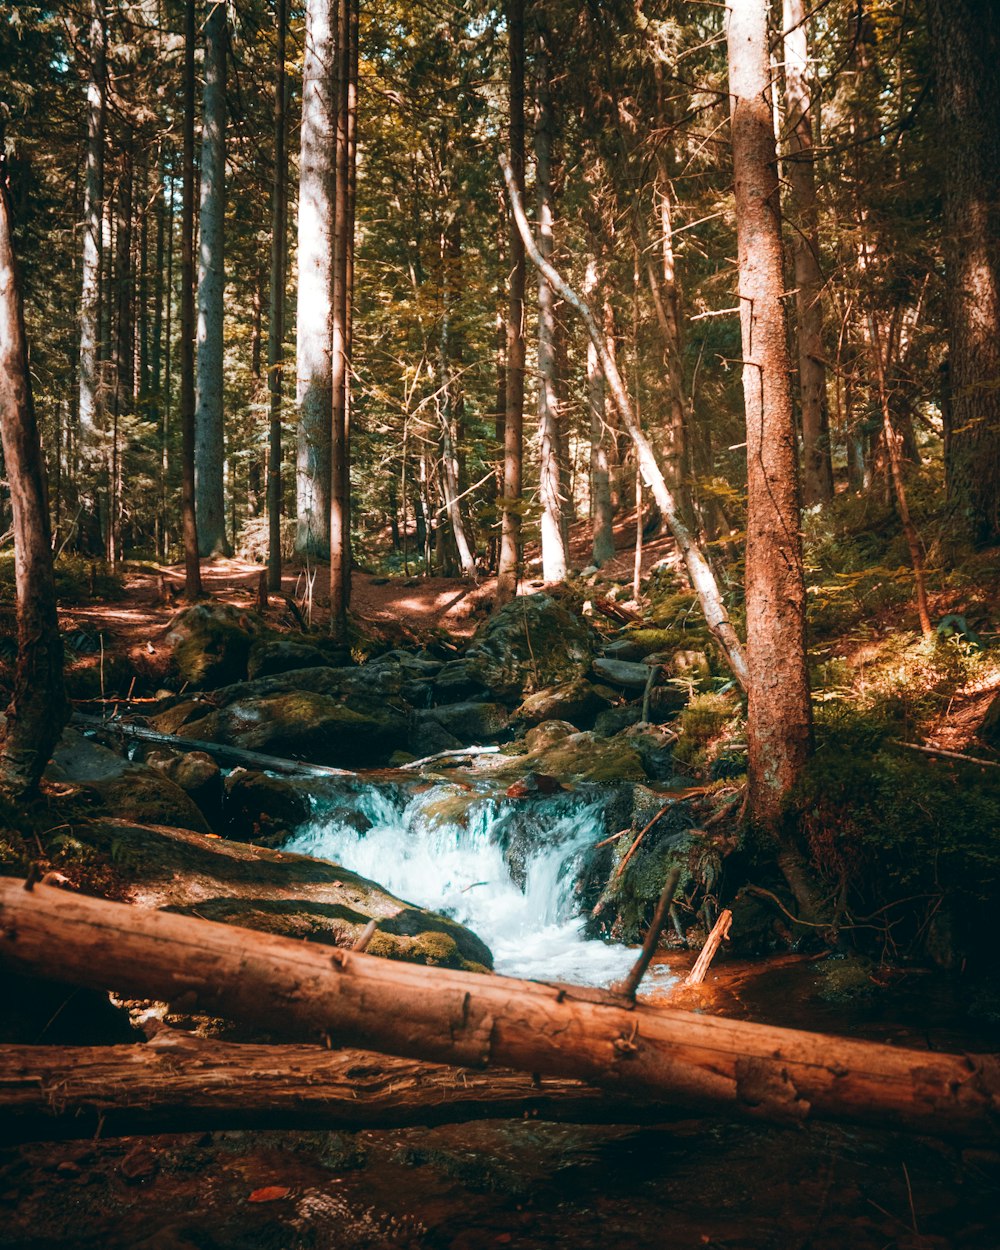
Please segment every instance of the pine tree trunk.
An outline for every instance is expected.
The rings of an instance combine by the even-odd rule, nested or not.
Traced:
[[[208,0],[208,14],[205,24],[204,88],[199,229],[196,436],[196,506],[201,556],[231,555],[231,548],[226,532],[224,477],[224,423],[223,400],[224,353],[223,332],[225,281],[224,259],[225,213],[227,7],[218,0]]]
[[[180,351],[180,412],[182,443],[182,517],[185,560],[185,593],[188,600],[195,601],[202,595],[197,522],[195,506],[195,385],[194,362],[195,326],[194,284],[194,212],[195,190],[194,148],[195,72],[195,0],[186,0],[183,84],[183,136],[182,181]]]
[[[268,354],[269,427],[267,471],[268,553],[268,590],[281,590],[282,427],[283,353],[285,320],[285,299],[288,157],[286,115],[286,82],[287,0],[275,0],[276,50],[274,115],[274,171],[273,175],[269,301]]]
[[[501,605],[513,598],[516,592],[521,562],[521,518],[519,508],[522,490],[524,374],[525,363],[524,302],[526,271],[525,247],[516,224],[511,220],[509,238],[509,280],[506,331],[506,401],[504,435],[503,513],[496,602]],[[523,200],[525,178],[524,47],[524,0],[506,0],[509,49],[509,160],[517,189]]]
[[[89,534],[98,525],[99,507],[97,491],[103,454],[100,397],[101,287],[103,224],[104,145],[106,113],[106,32],[103,0],[92,0],[89,36],[91,62],[86,104],[87,142],[84,183],[82,270],[80,313],[79,386],[78,418],[81,489],[80,501],[87,518],[80,517],[82,531]]]
[[[811,748],[811,711],[805,648],[805,592],[801,551],[796,437],[791,400],[783,295],[783,265],[776,153],[769,98],[770,73],[766,0],[730,0],[728,46],[743,359],[743,379],[747,435],[748,505],[746,568],[747,654],[750,678],[748,692],[748,776],[752,818],[783,845],[787,838],[784,826],[786,802],[805,765]],[[798,899],[801,908],[809,912],[808,900]]]
[[[0,746],[0,790],[15,798],[35,789],[68,715],[62,672],[63,652],[57,613],[45,476],[33,401],[19,275],[13,250],[13,226],[2,128],[0,124],[0,434],[13,514],[18,651],[14,683]]]
[[[786,124],[789,131],[789,149],[785,166],[794,221],[790,237],[794,268],[802,433],[803,499],[806,507],[832,499],[833,484],[823,347],[822,275],[819,262],[818,214],[815,184],[812,127],[812,114],[805,0],[783,0]]]
[[[607,404],[606,385],[595,345],[588,341],[587,360],[587,391],[591,430],[590,474],[591,482],[592,561],[595,566],[600,567],[615,556],[608,448],[610,433],[607,418]],[[584,292],[590,303],[598,292],[598,268],[596,260],[591,259],[588,263]]]
[[[336,167],[333,221],[331,403],[329,544],[330,548],[330,632],[336,639],[346,637],[350,586],[351,540],[350,533],[350,493],[348,425],[348,395],[351,384],[348,335],[350,236],[352,232],[350,193],[352,151],[349,132],[353,95],[356,99],[356,85],[352,85],[351,31],[353,0],[339,0],[337,19],[337,62]]]
[[[567,576],[568,564],[563,518],[563,504],[560,465],[560,410],[557,382],[555,294],[545,273],[538,271],[538,335],[537,354],[540,494],[543,509],[541,523],[542,573],[544,582],[563,582]],[[537,19],[536,116],[534,140],[536,164],[536,194],[538,209],[538,245],[543,259],[550,262],[554,248],[553,222],[552,152],[554,121],[551,93],[552,61],[551,35],[540,15]]]
[[[946,428],[946,479],[956,530],[960,537],[978,546],[1000,542],[1000,75],[1000,8],[991,0],[931,0],[929,6],[942,148],[945,155],[944,195],[946,284],[949,324],[950,426]]]
[[[333,277],[333,248],[337,97],[335,77],[335,44],[336,0],[307,0],[303,71],[298,218],[297,402],[299,409],[296,473],[297,523],[295,549],[301,557],[326,558],[329,553],[332,405]]]

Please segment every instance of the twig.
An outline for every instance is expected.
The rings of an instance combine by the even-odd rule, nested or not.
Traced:
[[[362,952],[366,950],[377,929],[378,925],[377,919],[372,918],[354,943],[353,950]]]
[[[721,942],[727,938],[731,927],[733,918],[732,913],[729,909],[724,909],[720,914],[685,982],[688,986],[702,983]]]
[[[638,987],[657,947],[659,936],[673,900],[681,872],[680,866],[675,866],[671,871],[665,883],[656,908],[652,922],[645,936],[641,953],[628,975],[623,981],[614,983],[611,987],[612,992],[621,995],[634,1003]]]
[[[418,760],[408,762],[400,766],[399,771],[410,771],[415,770],[427,764],[446,758],[455,758],[498,753],[500,749],[499,746],[473,746],[462,748],[443,750]]]
[[[615,874],[615,879],[621,876],[630,859],[634,854],[645,834],[651,829],[673,804],[674,800],[672,799],[665,804],[659,810],[637,835],[633,843],[621,861]]]
[[[941,756],[956,759],[979,766],[1000,768],[1000,762],[993,761],[950,750],[903,742],[896,742],[896,746],[934,756]]]
[[[594,850],[600,849],[616,841],[630,831],[630,828],[625,828],[595,844]]]

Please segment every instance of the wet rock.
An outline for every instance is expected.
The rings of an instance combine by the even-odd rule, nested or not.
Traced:
[[[609,738],[614,736],[630,726],[636,724],[641,720],[642,710],[642,702],[633,702],[602,711],[596,718],[593,731],[597,737]]]
[[[287,839],[297,828],[310,818],[311,808],[307,797],[295,783],[253,770],[237,768],[226,778],[226,824],[229,835],[239,841],[264,841],[268,844],[276,844]]]
[[[419,715],[413,720],[408,741],[408,762],[417,759],[422,759],[443,751],[457,750],[464,745],[458,738],[437,721]]]
[[[250,680],[303,669],[330,665],[330,660],[319,648],[305,643],[282,640],[256,642],[251,649],[248,661],[248,676]]]
[[[351,695],[341,699],[308,690],[301,689],[262,698],[251,697],[234,701],[182,727],[183,736],[310,762],[349,768],[384,764],[394,750],[406,745],[408,730],[408,713],[384,698]]]
[[[571,682],[585,676],[590,668],[593,652],[593,640],[589,626],[547,593],[519,597],[496,611],[479,628],[465,656],[475,677],[499,698],[507,702],[519,699],[524,691],[534,691]]]
[[[571,722],[578,730],[592,727],[598,715],[610,705],[612,698],[611,692],[603,692],[586,678],[580,678],[570,682],[538,691],[526,697],[514,714],[513,720],[520,726],[533,726],[545,721],[556,719]]]
[[[606,658],[614,660],[630,662],[641,661],[646,653],[645,649],[634,641],[631,637],[627,636],[608,643],[603,647],[603,653]]]
[[[50,780],[69,782],[88,792],[110,813],[123,819],[167,825],[208,833],[211,829],[206,817],[181,786],[146,765],[132,762],[71,729],[65,729],[45,775]]]
[[[622,735],[622,740],[629,743],[639,754],[647,777],[655,781],[665,782],[674,780],[676,771],[673,759],[673,744],[676,739],[676,735],[650,727],[641,727],[636,726],[626,730]]]
[[[208,918],[225,923],[347,947],[353,946],[370,919],[376,919],[379,927],[367,951],[386,957],[476,971],[492,968],[491,952],[475,934],[456,922],[396,898],[377,884],[332,862],[177,830],[111,823],[90,825],[82,835],[95,848],[110,853],[112,845],[125,849],[124,861],[132,875],[131,890],[135,903]]]
[[[166,637],[167,644],[172,650],[174,664],[182,681],[194,688],[209,689],[244,680],[247,676],[249,656],[255,638],[262,628],[258,618],[251,613],[241,611],[226,604],[212,602],[195,605],[182,611],[174,621]]]

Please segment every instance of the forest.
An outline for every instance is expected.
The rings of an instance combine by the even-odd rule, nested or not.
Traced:
[[[529,1247],[787,1250],[995,1250],[1000,1243],[1000,998],[994,947],[1000,856],[1000,5],[993,0],[503,0],[12,0],[0,10],[0,1146],[0,1246],[167,1250]]]

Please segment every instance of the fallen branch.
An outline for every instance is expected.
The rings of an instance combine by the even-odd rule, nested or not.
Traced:
[[[624,607],[607,598],[595,598],[592,602],[594,608],[609,618],[625,624],[632,624],[641,622],[641,614]]]
[[[894,745],[907,749],[934,756],[941,756],[959,760],[973,765],[1000,768],[1000,762],[985,759],[950,750],[906,742],[898,742]]]
[[[1000,1058],[917,1051],[625,1002],[606,992],[414,965],[165,912],[123,905],[8,879],[0,881],[0,962],[18,972],[172,1003],[177,1007],[255,1024],[272,1032],[470,1068],[504,1067],[546,1076],[584,1080],[632,1096],[696,1108],[723,1106],[746,1115],[797,1123],[816,1117],[993,1142],[1000,1138]]]
[[[226,766],[240,766],[292,776],[327,776],[341,778],[358,776],[353,771],[298,761],[213,742],[183,737],[152,730],[146,727],[116,720],[108,720],[76,713],[70,718],[73,724],[123,738],[129,738],[164,746],[181,751],[199,751],[209,754]]]
[[[0,1105],[6,1142],[243,1129],[324,1129],[399,1128],[502,1118],[532,1118],[573,1123],[657,1122],[675,1115],[667,1106],[625,1099],[573,1080],[537,1080],[529,1074],[494,1070],[487,1074],[354,1050],[331,1051],[322,1046],[236,1045],[210,1041],[165,1029],[146,1044],[86,1047],[0,1046]]]
[[[730,910],[724,909],[720,914],[685,982],[687,986],[703,983],[709,967],[722,941],[727,938],[732,925],[733,916]]]
[[[500,747],[493,745],[488,746],[473,746],[469,747],[443,750],[423,758],[405,763],[399,767],[399,771],[407,771],[416,770],[426,765],[443,759],[454,758],[460,758],[499,753]]]
[[[614,992],[634,1002],[639,985],[657,948],[659,937],[671,907],[680,877],[681,868],[678,866],[673,868],[668,876],[660,895],[652,922],[647,931],[640,956],[626,978],[611,987]]]

